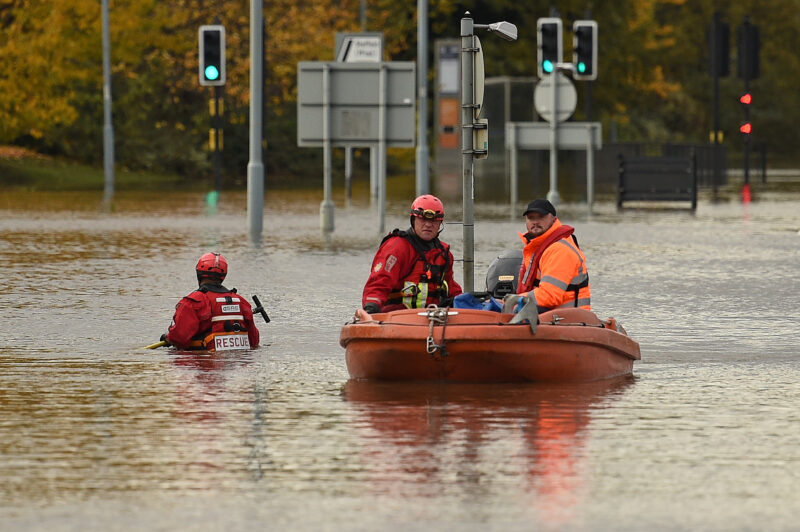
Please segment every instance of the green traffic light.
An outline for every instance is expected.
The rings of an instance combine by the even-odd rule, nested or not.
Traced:
[[[204,74],[207,79],[213,81],[219,79],[220,74],[218,68],[212,65],[205,66]]]
[[[552,73],[554,68],[553,63],[549,60],[544,60],[542,64],[542,70],[546,73]]]
[[[578,62],[577,67],[578,72],[582,74],[586,72],[586,64],[583,62]]]

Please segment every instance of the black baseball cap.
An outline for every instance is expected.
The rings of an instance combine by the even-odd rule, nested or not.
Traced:
[[[537,212],[543,214],[551,214],[557,217],[556,210],[550,201],[543,199],[539,198],[534,200],[529,203],[525,211],[522,216],[526,216],[530,212]]]

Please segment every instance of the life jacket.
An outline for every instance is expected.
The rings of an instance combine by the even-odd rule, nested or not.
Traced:
[[[580,249],[578,243],[577,239],[574,235],[574,228],[567,225],[562,225],[556,229],[542,242],[537,250],[531,258],[530,262],[527,267],[524,263],[520,266],[519,283],[517,293],[523,293],[528,292],[539,286],[540,280],[537,274],[540,261],[546,249],[552,245],[568,237],[573,241],[576,248]],[[578,280],[574,280],[564,288],[565,292],[574,292],[574,306],[578,308],[580,299],[579,294],[580,290],[589,285],[588,272]],[[540,312],[551,309],[545,307],[539,307]]]
[[[205,297],[210,304],[211,314],[211,330],[202,331],[193,338],[191,347],[213,351],[242,350],[251,348],[243,314],[241,308],[242,298],[236,293],[236,289],[229,290],[221,285],[204,285],[190,295],[198,298]]]
[[[381,241],[381,245],[391,238],[396,237],[405,238],[416,252],[417,257],[410,272],[404,278],[403,287],[397,291],[389,294],[387,304],[397,304],[401,303],[408,308],[423,308],[427,306],[429,298],[436,304],[448,297],[449,288],[445,278],[449,265],[449,245],[443,243],[437,238],[433,239],[429,248],[424,245],[417,236],[410,232],[395,229]]]

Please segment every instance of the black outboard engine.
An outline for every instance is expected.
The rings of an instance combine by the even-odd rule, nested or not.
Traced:
[[[518,278],[523,256],[521,248],[504,252],[494,259],[490,264],[486,278],[486,291],[490,293],[493,297],[501,299],[507,294],[515,294],[518,286]]]

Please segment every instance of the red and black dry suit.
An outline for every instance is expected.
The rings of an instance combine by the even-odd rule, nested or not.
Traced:
[[[395,229],[383,239],[373,260],[370,274],[363,291],[362,304],[375,303],[384,312],[406,308],[423,308],[430,304],[440,305],[446,299],[463,293],[460,285],[454,280],[452,271],[453,257],[448,245],[437,238],[427,242],[418,237],[412,230],[402,231]]]
[[[573,235],[574,228],[563,224],[556,218],[552,226],[543,234],[534,239],[530,233],[519,234],[524,244],[522,265],[520,270],[517,294],[525,294],[533,290],[539,309],[539,313],[559,307],[578,307],[590,310],[590,288],[585,256],[578,246],[577,241]]]
[[[247,348],[245,341],[251,349],[258,345],[260,338],[258,330],[255,325],[251,306],[244,297],[238,295],[235,289],[230,290],[219,284],[204,283],[195,291],[181,299],[176,306],[176,310],[165,338],[171,344],[182,349],[196,348],[214,350],[236,349]]]

